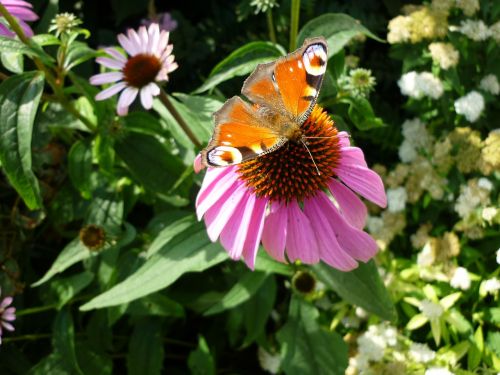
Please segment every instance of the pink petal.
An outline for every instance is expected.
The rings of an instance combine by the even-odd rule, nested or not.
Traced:
[[[13,301],[13,298],[9,296],[10,297],[5,297],[0,304],[0,309],[3,309],[10,305]]]
[[[4,25],[0,23],[0,35],[3,35],[8,37],[12,37],[16,34],[11,31]]]
[[[35,21],[39,19],[38,15],[28,8],[16,6],[13,6],[8,8],[9,13],[14,16],[21,20],[28,21]]]
[[[169,32],[165,31],[161,31],[160,35],[160,39],[158,45],[159,49],[162,49],[167,48],[168,43],[169,39]]]
[[[124,67],[125,63],[122,61],[106,57],[98,57],[97,59],[96,57],[96,62],[106,67],[113,69],[121,69]]]
[[[201,154],[198,154],[195,158],[193,162],[193,168],[195,173],[197,174],[202,171],[205,167],[202,163],[202,161]]]
[[[250,224],[249,225],[247,236],[243,248],[243,257],[248,267],[253,270],[254,268],[258,249],[261,239],[264,226],[264,222],[267,204],[268,204],[268,199],[262,199],[256,197]]]
[[[332,227],[335,232],[338,242],[342,249],[355,259],[365,262],[371,259],[376,253],[378,249],[376,243],[370,235],[350,225],[340,214],[327,196],[323,193],[317,195],[317,198],[321,206],[330,222]]]
[[[265,249],[272,257],[281,262],[286,263],[285,255],[285,249],[287,233],[287,225],[288,219],[286,206],[275,202],[271,204],[270,214],[266,217],[262,237],[262,242]]]
[[[350,146],[350,137],[348,133],[344,131],[342,131],[338,133],[339,142],[341,147],[346,147]]]
[[[104,48],[104,51],[107,53],[115,59],[123,63],[124,65],[127,61],[127,58],[119,51],[115,48],[109,47],[108,48]]]
[[[127,114],[128,112],[128,108],[133,101],[134,101],[137,96],[138,92],[138,88],[134,88],[128,87],[122,92],[118,101],[117,110],[118,114],[122,116]]]
[[[22,19],[18,19],[18,22],[21,27],[22,28],[25,35],[29,38],[30,38],[34,35],[33,31],[29,25],[24,21]]]
[[[357,147],[341,147],[341,154],[340,165],[359,165],[368,168],[365,160],[364,155],[361,149]]]
[[[286,245],[286,249],[288,257],[292,262],[296,260],[301,260],[303,263],[310,264],[318,263],[320,259],[317,243],[310,221],[302,211],[296,201],[291,201],[286,208],[288,212],[287,234]]]
[[[13,331],[15,330],[13,325],[7,322],[3,321],[2,320],[1,324],[5,329],[9,331]]]
[[[138,34],[135,30],[131,29],[128,29],[127,34],[131,42],[135,52],[132,56],[143,52],[143,44]]]
[[[118,41],[120,44],[130,56],[134,56],[137,52],[137,49],[135,45],[128,37],[123,34],[119,34],[117,37]]]
[[[256,198],[254,194],[246,190],[243,197],[235,211],[220,235],[220,242],[228,252],[230,257],[233,259],[238,259],[241,257],[245,243],[252,219],[255,202]]]
[[[95,98],[97,100],[103,100],[107,99],[116,94],[126,87],[126,83],[124,82],[120,82],[98,93]]]
[[[223,192],[224,193],[216,203],[209,208],[204,216],[208,235],[212,242],[215,242],[230,219],[245,195],[247,189],[244,184],[236,182]]]
[[[144,108],[148,110],[152,108],[153,102],[153,98],[150,86],[148,85],[140,89],[140,96],[141,102]]]
[[[342,214],[352,225],[360,229],[365,227],[367,215],[367,209],[364,203],[348,188],[340,182],[335,179],[332,179],[328,186],[339,207]]]
[[[201,220],[205,212],[220,199],[227,190],[238,180],[237,175],[234,171],[234,168],[229,167],[227,168],[210,168],[208,169],[196,200],[196,209],[198,220]]]
[[[334,171],[337,175],[347,186],[367,199],[382,207],[386,207],[387,203],[387,200],[382,180],[378,174],[367,168],[355,165],[341,165]]]
[[[322,200],[314,197],[304,202],[304,212],[309,219],[316,234],[320,256],[323,261],[333,267],[343,271],[349,271],[357,267],[358,263],[348,254],[341,248],[337,240],[334,229],[332,228],[331,221],[326,217]],[[333,203],[329,202],[328,204],[333,206]]]
[[[103,84],[115,82],[120,80],[124,77],[123,76],[122,72],[105,72],[107,73],[102,73],[92,76],[89,80],[92,85],[101,85]]]

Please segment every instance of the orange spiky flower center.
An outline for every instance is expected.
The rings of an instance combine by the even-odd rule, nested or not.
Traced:
[[[161,62],[155,55],[141,53],[129,58],[123,69],[124,80],[126,81],[129,86],[141,88],[154,81],[162,66]]]
[[[340,156],[340,147],[338,133],[333,121],[321,107],[315,106],[309,117],[302,126],[302,141],[306,143],[309,153],[301,141],[289,141],[277,150],[241,164],[238,169],[241,179],[245,182],[246,186],[252,189],[258,197],[267,198],[273,201],[289,202],[295,200],[300,202],[307,198],[314,196],[318,191],[326,189],[328,183],[335,175],[334,169],[338,164]]]

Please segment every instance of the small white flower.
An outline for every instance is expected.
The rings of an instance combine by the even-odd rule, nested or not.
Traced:
[[[488,178],[482,177],[478,179],[478,186],[490,192],[493,188],[493,184],[492,183]]]
[[[422,363],[426,363],[434,359],[436,355],[434,351],[429,348],[427,344],[416,343],[412,343],[410,347],[409,352],[410,356],[417,362]]]
[[[357,339],[359,353],[365,358],[371,361],[380,361],[383,357],[386,346],[386,342],[382,337],[370,334],[366,332]]]
[[[436,319],[442,316],[442,315],[444,311],[442,306],[427,299],[425,299],[420,302],[419,310],[423,313],[423,315],[430,319]]]
[[[424,246],[420,253],[417,256],[417,264],[424,267],[432,265],[435,259],[435,258],[430,242],[427,242]]]
[[[367,319],[369,315],[367,311],[360,307],[356,307],[355,312],[356,316],[361,319],[365,320]]]
[[[278,4],[276,0],[252,0],[250,4],[252,6],[255,8],[254,12],[255,14],[262,13],[260,12],[265,13],[267,10],[278,6]]]
[[[453,375],[455,374],[451,372],[447,369],[442,367],[434,367],[426,370],[424,375]]]
[[[423,72],[419,73],[412,71],[403,75],[398,82],[398,86],[399,86],[402,94],[416,99],[420,99],[425,96],[429,97],[433,99],[437,99],[441,97],[444,91],[442,82],[430,72]]]
[[[480,88],[485,91],[493,95],[498,95],[500,92],[500,86],[499,82],[497,78],[494,74],[490,74],[483,77],[483,78],[480,82]]]
[[[458,267],[454,272],[454,273],[451,280],[450,281],[450,285],[454,288],[458,289],[467,290],[470,288],[471,284],[471,280],[468,272],[467,269],[466,269],[462,267]]]
[[[491,222],[498,212],[498,209],[494,207],[484,207],[482,211],[482,216],[483,220],[488,221],[486,222]]]
[[[372,234],[374,234],[378,233],[383,229],[384,223],[383,219],[381,217],[373,216],[369,216],[367,219],[367,227],[368,231]]]
[[[483,41],[487,39],[492,36],[492,32],[485,23],[481,20],[474,20],[468,19],[462,21],[459,27],[450,27],[451,31],[457,31],[463,34],[469,38],[475,41]]]
[[[355,328],[355,329],[359,328],[360,324],[360,319],[356,316],[347,316],[343,318],[341,322],[347,328]]]
[[[448,43],[435,42],[429,45],[429,49],[432,59],[435,63],[439,64],[441,68],[445,70],[457,65],[459,60],[459,52],[454,48],[452,44]]]
[[[491,36],[497,43],[500,43],[500,21],[497,21],[496,23],[490,26],[490,30]]]
[[[456,0],[456,7],[462,10],[465,15],[469,17],[474,15],[480,8],[479,0]]]
[[[493,294],[500,290],[500,281],[496,278],[492,278],[483,282],[483,288],[485,293],[488,294]]]
[[[388,211],[392,212],[399,212],[404,211],[407,199],[407,193],[405,187],[400,187],[396,188],[391,188],[387,190]]]
[[[261,347],[258,347],[258,360],[261,368],[267,371],[272,374],[277,374],[281,363],[281,359],[279,353],[271,354]]]
[[[399,154],[400,160],[404,163],[410,163],[416,159],[418,155],[418,154],[414,146],[410,140],[405,139],[401,144],[398,151],[398,156]]]
[[[499,248],[496,253],[496,260],[497,264],[499,264],[500,266],[500,248]]]
[[[457,114],[464,115],[467,120],[471,122],[475,122],[480,116],[484,109],[485,105],[484,98],[479,92],[475,91],[471,91],[466,95],[456,100],[454,104],[455,110]]]

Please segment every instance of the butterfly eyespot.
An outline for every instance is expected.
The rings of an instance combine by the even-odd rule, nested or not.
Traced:
[[[212,166],[225,166],[230,165],[242,163],[241,162],[243,158],[241,152],[236,148],[228,146],[219,146],[207,152],[207,159],[208,163]]]
[[[320,44],[314,44],[307,48],[303,55],[303,62],[305,66],[306,71],[309,75],[316,76],[320,76],[324,74],[326,70],[326,64],[327,58],[326,51],[324,46]]]

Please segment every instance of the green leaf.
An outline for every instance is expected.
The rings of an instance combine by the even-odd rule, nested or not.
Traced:
[[[79,236],[72,241],[63,249],[54,262],[50,268],[42,278],[36,282],[32,284],[32,287],[36,287],[44,283],[49,280],[55,275],[64,271],[71,266],[85,259],[89,258],[93,253],[85,247],[80,241]]]
[[[24,64],[23,55],[19,53],[13,52],[4,52],[2,53],[1,54],[1,61],[4,67],[9,71],[16,74],[20,74],[23,73],[24,69]]]
[[[222,82],[237,76],[245,76],[252,72],[258,64],[273,61],[282,56],[286,53],[281,46],[267,42],[251,42],[239,48],[214,67],[208,78],[203,85],[194,91],[194,93],[201,93],[215,87]]]
[[[255,264],[255,270],[258,271],[265,271],[263,272],[278,274],[286,276],[291,276],[295,273],[293,267],[288,264],[282,263],[277,261],[273,258],[269,256],[265,250],[261,246],[257,254],[257,258]]]
[[[287,375],[303,374],[328,375],[344,374],[347,367],[347,359],[348,357],[347,346],[342,339],[337,333],[328,331],[319,326],[317,322],[319,315],[318,310],[308,303],[293,295],[290,305],[290,310],[287,323],[280,330],[277,335],[281,348],[282,362],[281,367]]]
[[[53,335],[53,345],[55,352],[60,354],[67,369],[71,373],[83,375],[83,373],[78,364],[75,351],[74,328],[71,315],[68,310],[64,309],[57,314],[54,322]]]
[[[29,371],[28,375],[48,375],[46,374],[55,375],[71,375],[71,373],[66,369],[65,365],[65,361],[59,353],[53,353],[42,359],[42,360],[38,363]]]
[[[499,358],[500,356],[500,332],[494,332],[490,331],[489,333],[488,331],[487,341],[487,345],[491,351],[492,350]]]
[[[204,226],[197,222],[190,228],[167,243],[144,263],[138,270],[122,282],[80,307],[82,311],[118,305],[130,302],[137,299],[162,289],[170,285],[187,272],[200,272],[222,262],[227,259],[227,253],[221,249],[220,245],[211,243],[207,237]]]
[[[197,349],[193,351],[189,354],[188,361],[188,366],[191,371],[191,374],[196,375],[216,375],[216,370],[214,360],[210,352],[209,348],[205,339],[200,335]]]
[[[93,58],[98,57],[98,52],[90,48],[86,43],[76,41],[71,43],[68,49],[64,63],[64,70],[70,70],[76,66],[84,62]]]
[[[242,347],[249,345],[261,335],[265,333],[265,327],[272,310],[273,310],[276,298],[277,288],[276,282],[274,277],[268,277],[252,298],[248,302],[243,305],[243,317],[245,329],[247,333]]]
[[[30,72],[8,78],[0,84],[0,162],[10,182],[30,209],[39,209],[42,205],[39,184],[32,170],[32,159],[31,144],[34,121],[44,84],[44,75],[37,72]]]
[[[164,354],[161,331],[161,321],[154,319],[145,319],[139,321],[135,326],[129,344],[129,351],[127,357],[127,361],[128,375],[158,375],[162,373],[162,369]]]
[[[3,52],[20,53],[25,54],[31,56],[36,55],[36,53],[19,40],[13,38],[0,35],[0,52],[5,53]]]
[[[184,169],[181,161],[175,156],[170,154],[164,145],[155,137],[143,134],[134,133],[130,133],[115,142],[115,149],[118,155],[126,164],[134,178],[146,188],[157,193],[165,193],[173,186],[177,179],[182,173]]]
[[[90,177],[92,170],[92,151],[90,143],[85,140],[81,140],[74,143],[69,152],[68,157],[68,170],[70,179],[76,189],[80,191],[83,198],[90,199],[91,195],[91,181]]]
[[[345,14],[337,13],[328,13],[313,19],[304,25],[300,31],[298,37],[298,45],[302,44],[306,38],[321,36],[325,37],[328,43],[328,56],[331,57],[337,53],[354,37],[361,34],[381,42],[385,41],[379,38],[362,25],[359,21]]]
[[[484,340],[482,328],[483,327],[479,326],[476,331],[473,337],[470,341],[471,345],[468,354],[467,361],[468,365],[468,369],[472,371],[479,365],[481,361],[484,348]]]
[[[131,112],[126,116],[121,118],[121,120],[125,129],[132,132],[141,133],[152,136],[163,135],[165,134],[165,130],[158,118],[146,112]],[[167,112],[166,108],[163,109]]]
[[[147,316],[184,317],[184,309],[182,305],[172,300],[166,296],[160,293],[154,293],[133,302],[128,306],[127,313],[136,316]]]
[[[189,216],[184,216],[168,225],[160,231],[148,249],[145,256],[150,257],[161,249],[177,235],[181,233],[188,228],[194,225],[197,221],[195,215],[187,215]]]
[[[116,235],[120,234],[123,222],[124,208],[124,203],[122,193],[116,192],[98,191],[94,196],[88,210],[87,216],[85,220],[86,224],[93,224],[101,226],[105,229],[107,235],[111,234]]]
[[[82,290],[89,285],[92,281],[94,277],[93,273],[85,271],[76,275],[65,278],[58,279],[51,282],[49,287],[51,292],[56,295],[57,299],[58,308],[60,309]]]
[[[350,119],[357,128],[361,130],[365,130],[382,127],[384,126],[383,120],[376,116],[370,103],[367,99],[359,97],[344,97],[340,102],[349,103],[348,114]]]
[[[341,296],[345,300],[379,316],[385,320],[394,321],[396,318],[396,313],[394,305],[379,275],[375,264],[372,260],[367,263],[359,263],[358,269],[348,272],[343,272],[330,267],[322,263],[312,267],[323,282]]]
[[[252,297],[265,281],[268,276],[268,273],[253,271],[247,271],[235,285],[227,292],[225,296],[207,310],[204,314],[206,316],[213,315],[235,307],[245,302]]]
[[[421,327],[430,321],[429,320],[428,318],[422,314],[416,314],[409,320],[406,326],[406,329],[411,330],[415,330]]]
[[[100,375],[111,375],[113,368],[113,363],[110,355],[104,354],[99,354],[95,352],[90,344],[76,343],[76,353],[78,361],[82,370],[84,374],[89,375],[99,374]],[[102,328],[100,332],[102,335]]]
[[[59,39],[53,35],[51,34],[37,34],[31,37],[31,41],[40,46],[60,45],[61,43]]]

